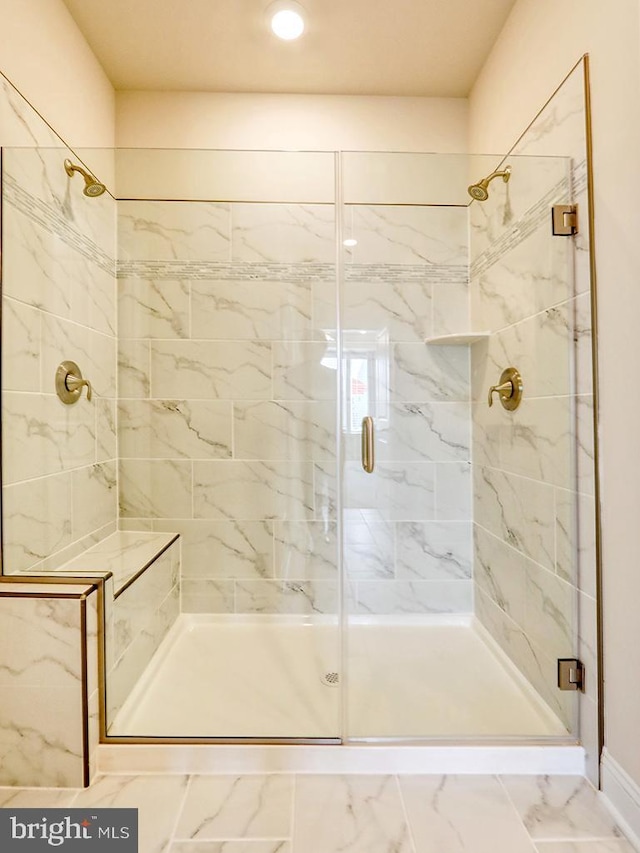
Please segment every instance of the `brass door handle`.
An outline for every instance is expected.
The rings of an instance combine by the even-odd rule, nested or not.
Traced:
[[[374,430],[374,422],[372,417],[367,416],[362,419],[361,448],[362,468],[368,473],[372,473],[374,469],[375,465]]]
[[[489,387],[488,398],[488,404],[490,408],[493,404],[493,394],[498,393],[501,402],[504,408],[510,411],[517,409],[521,402],[523,391],[523,385],[521,376],[515,368],[511,367],[504,370],[500,377],[500,384]]]

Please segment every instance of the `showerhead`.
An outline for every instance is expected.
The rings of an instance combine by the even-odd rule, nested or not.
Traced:
[[[83,192],[87,197],[97,197],[103,194],[106,190],[106,186],[100,182],[83,168],[72,163],[69,159],[65,159],[64,164],[65,170],[69,177],[73,176],[74,172],[78,172],[84,177],[85,185]]]
[[[472,199],[479,201],[486,201],[489,196],[488,188],[489,184],[494,178],[501,177],[506,184],[509,180],[511,175],[511,167],[507,165],[503,171],[495,171],[488,176],[477,183],[473,184],[468,187],[468,192]]]
[[[469,186],[468,191],[470,195],[474,200],[481,201],[486,201],[489,196],[487,188],[487,184],[484,180],[480,182]]]

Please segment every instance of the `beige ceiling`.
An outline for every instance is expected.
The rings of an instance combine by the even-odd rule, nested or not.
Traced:
[[[301,0],[308,19],[307,31],[298,42],[283,42],[272,36],[267,27],[266,12],[271,0],[63,0],[117,90],[173,90],[231,92],[308,93],[466,97],[515,0]]]

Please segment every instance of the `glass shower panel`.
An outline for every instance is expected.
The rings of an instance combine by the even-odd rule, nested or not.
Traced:
[[[342,155],[343,283],[342,302],[343,412],[343,546],[347,619],[346,664],[346,729],[348,738],[397,738],[565,735],[574,728],[574,697],[555,688],[556,658],[575,654],[575,591],[568,576],[576,568],[573,544],[575,469],[573,362],[573,289],[568,241],[550,236],[550,204],[570,197],[566,160],[511,158],[511,181],[495,180],[487,202],[470,204],[467,186],[479,179],[476,158],[459,155],[351,153]],[[511,364],[522,372],[526,396],[518,412],[487,404],[488,389]],[[364,470],[362,418],[373,418],[375,466],[371,474]],[[490,313],[510,299],[520,305],[522,326],[515,314],[498,318]],[[492,333],[480,344],[459,339],[470,331]],[[501,162],[494,156],[489,173]]]
[[[339,598],[336,502],[337,397],[334,155],[263,152],[117,151],[120,366],[119,438],[121,516],[126,527],[180,532],[182,539],[181,613],[172,631],[172,644],[160,649],[138,688],[111,718],[110,734],[176,737],[336,739],[339,735]]]

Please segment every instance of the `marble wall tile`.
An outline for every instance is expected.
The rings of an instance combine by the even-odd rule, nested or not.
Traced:
[[[470,522],[451,522],[430,521],[426,522],[397,522],[396,567],[397,578],[403,580],[440,580],[469,579],[472,575],[472,531]]]
[[[474,352],[474,359],[486,354],[486,358],[476,364],[473,374],[473,399],[480,401],[486,398],[488,388],[497,382],[502,371],[507,366],[516,366],[523,378],[524,392],[527,399],[534,397],[561,396],[572,393],[572,363],[573,305],[569,302],[554,307],[497,333],[490,338],[487,350]]]
[[[236,203],[232,205],[232,261],[261,261],[299,263],[333,263],[335,259],[335,226],[333,205],[267,204]]]
[[[295,802],[294,849],[312,853],[327,853],[334,850],[368,851],[368,853],[413,853],[413,846],[396,781],[393,776],[313,776],[309,775],[296,778]]]
[[[589,395],[580,395],[575,398],[576,412],[576,439],[577,445],[576,450],[577,458],[576,462],[577,472],[577,490],[581,493],[588,495],[594,495],[595,487],[594,428],[593,415],[593,397]]]
[[[526,831],[498,779],[490,776],[400,776],[399,783],[417,850],[423,853],[460,853],[471,850],[482,853],[496,848],[496,830],[499,826],[500,846],[511,853],[532,853],[532,844]]]
[[[571,657],[577,651],[576,638],[577,629],[575,613],[577,604],[575,589],[552,572],[529,562],[527,569],[526,608],[526,617],[523,626],[528,637],[551,658]]]
[[[569,733],[576,733],[577,710],[575,693],[559,691],[557,687],[557,659],[548,657],[525,633],[523,628],[518,625],[476,586],[475,605],[475,615],[545,702],[565,726]]]
[[[353,206],[353,236],[359,241],[352,251],[352,263],[385,264],[428,264],[463,265],[467,263],[467,208],[445,208],[422,206],[411,207],[388,205]]]
[[[117,713],[151,660],[156,651],[178,616],[180,611],[180,604],[178,586],[176,585],[157,610],[151,613],[146,611],[148,617],[145,626],[133,638],[107,675],[107,728],[111,724]]]
[[[573,450],[575,428],[574,423],[574,403],[571,397],[529,398],[524,405],[507,417],[501,406],[498,412],[503,414],[499,431],[500,468],[505,471],[566,488],[571,488],[575,476]]]
[[[337,577],[338,544],[336,523],[331,521],[282,521],[276,520],[274,524],[275,573],[278,578],[289,579],[318,580],[333,579]]]
[[[118,333],[121,338],[190,338],[190,282],[181,280],[165,280],[157,281],[152,279],[124,278],[118,280]]]
[[[532,838],[537,841],[569,839],[573,840],[620,837],[621,833],[612,817],[600,802],[597,790],[583,777],[571,776],[545,776],[541,777],[505,776],[501,781]]]
[[[40,388],[40,366],[41,354],[40,311],[6,296],[3,301],[2,322],[2,347],[3,363],[2,380],[4,390],[39,392]]]
[[[500,539],[490,533],[476,523],[474,529],[475,559],[474,581],[484,593],[488,597],[518,625],[524,626],[527,618],[528,571],[531,565],[520,553]]]
[[[229,580],[184,578],[181,584],[181,613],[235,613],[235,583]]]
[[[0,666],[0,684],[3,700],[0,710],[0,784],[7,785],[76,787],[82,784],[83,751],[82,732],[82,667],[79,601],[72,599],[0,597],[0,645],[4,652]]]
[[[75,407],[66,406],[53,395],[20,394],[6,391],[3,397],[3,477],[5,485],[93,463],[95,459],[96,445],[94,403],[84,399]]]
[[[189,459],[227,458],[231,457],[232,433],[232,412],[231,403],[226,401],[182,400],[135,400],[122,401],[118,406],[119,452],[121,458],[158,458]]]
[[[473,328],[496,331],[529,318],[553,305],[565,302],[573,296],[572,242],[557,239],[551,235],[548,220],[546,220],[528,236],[498,258],[496,262],[474,279],[471,288],[471,315]]]
[[[312,337],[311,285],[307,282],[241,281],[206,281],[198,280],[192,282],[192,337],[202,339],[233,340],[302,340]]]
[[[61,688],[39,685],[33,686],[3,688],[3,704],[0,709],[0,784],[11,786],[20,785],[29,786],[78,787],[83,784],[82,768],[83,764],[81,731],[82,723],[80,688]]]
[[[286,402],[237,402],[233,407],[234,459],[309,459],[334,458],[336,451],[336,417],[335,404],[331,401],[290,401]]]
[[[331,342],[322,343],[316,342],[280,342],[273,345],[273,395],[276,400],[334,400],[337,396],[336,345]]]
[[[269,521],[232,521],[171,519],[153,522],[154,531],[180,532],[183,564],[182,571],[182,580],[205,578],[217,579],[224,578],[266,578],[274,576],[273,540],[273,523]],[[138,530],[138,520],[134,520]]]
[[[342,296],[343,327],[347,335],[359,330],[363,330],[385,336],[391,341],[421,342],[432,334],[432,284],[425,282],[351,282],[347,280],[344,285]]]
[[[118,386],[119,398],[146,398],[150,397],[151,381],[151,346],[149,340],[118,340]]]
[[[50,316],[44,315],[42,321],[42,389],[46,392],[55,393],[55,373],[60,363],[65,360],[73,360],[80,368],[84,378],[90,380],[95,395],[103,397],[116,397],[116,346],[114,338],[67,321]]]
[[[216,261],[229,261],[231,248],[230,235],[231,218],[229,205],[205,202],[142,201],[118,201],[118,251],[120,260],[189,260],[194,258]]]
[[[125,517],[178,518],[191,518],[193,514],[192,509],[192,465],[191,461],[125,459],[119,462],[120,514]]]
[[[194,462],[194,516],[198,518],[260,520],[277,518],[288,519],[309,519],[313,517],[312,472],[312,463],[300,460],[292,460],[288,462],[246,462],[236,461]]]
[[[75,538],[85,537],[95,530],[109,524],[116,517],[118,496],[117,481],[117,468],[116,461],[101,463],[74,471],[72,473],[73,534]]]
[[[469,355],[466,347],[430,347],[423,344],[399,343],[393,346],[389,368],[389,386],[392,401],[434,401],[463,402],[469,400]]]
[[[434,284],[432,292],[432,334],[435,336],[465,332],[471,328],[470,311],[470,290],[468,281],[457,283]],[[474,328],[485,328],[478,325]]]
[[[289,837],[291,830],[294,783],[293,777],[286,774],[258,775],[244,776],[196,776],[192,778],[174,836],[175,838],[201,842],[212,839],[264,839]]]
[[[96,400],[96,462],[102,462],[116,458],[117,452],[116,409],[116,401],[114,400],[101,398]]]
[[[305,615],[318,614],[338,614],[338,582],[331,580],[299,580],[289,581],[279,580],[275,581],[263,580],[238,580],[236,584],[236,611],[240,613],[272,613]]]
[[[535,561],[550,569],[554,567],[555,538],[554,495],[553,486],[487,468],[475,471],[474,482],[474,517],[476,522],[507,543]]]
[[[390,522],[375,522],[368,520],[357,521],[349,520],[344,523],[343,541],[344,569],[349,579],[393,579],[395,572],[396,526]]]
[[[11,205],[5,203],[3,211],[3,294],[30,305],[63,317],[70,317],[72,296],[66,286],[60,239]]]
[[[344,506],[348,509],[367,509],[378,510],[382,518],[389,520],[427,520],[435,517],[435,466],[430,463],[379,463],[372,474],[366,473],[358,462],[344,465]]]
[[[467,613],[473,612],[473,586],[471,580],[386,581],[357,581],[355,613],[368,614],[422,614]]]
[[[151,345],[151,390],[154,397],[172,399],[268,399],[271,394],[271,347],[269,343],[256,341],[252,342],[154,341]]]
[[[597,704],[598,685],[597,680],[597,599],[580,592],[576,603],[578,611],[577,618],[577,653],[579,658],[585,666],[585,688],[584,697]],[[572,639],[576,636],[574,631]]]
[[[449,463],[437,463],[433,466],[435,471],[436,493],[435,517],[439,520],[467,520],[472,518],[473,509],[472,492],[472,473],[471,464],[467,462],[453,462]]]

